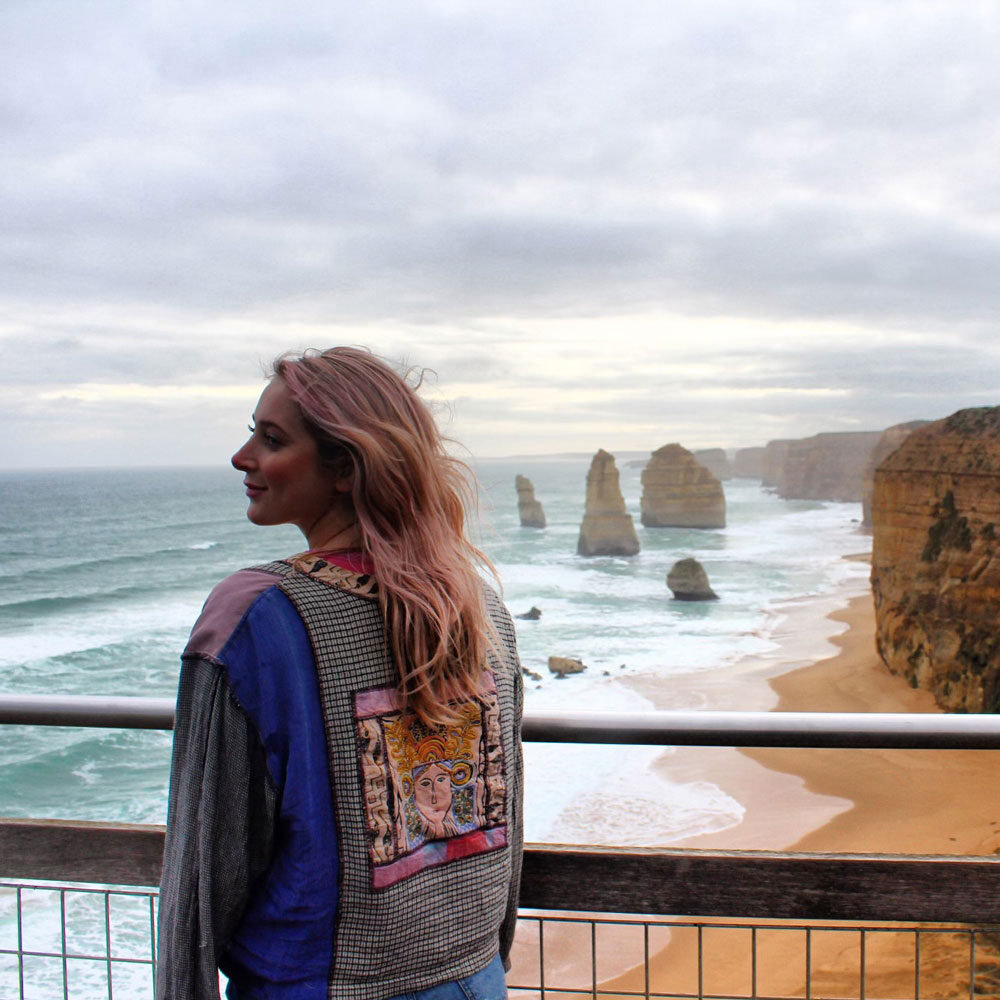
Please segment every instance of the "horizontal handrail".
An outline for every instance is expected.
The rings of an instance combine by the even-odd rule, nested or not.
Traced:
[[[900,713],[737,712],[733,711],[653,711],[646,713],[571,713],[525,714],[523,736],[526,741],[744,747],[949,749],[1000,749],[1000,716]]]
[[[174,699],[111,696],[14,694],[0,694],[0,724],[14,724],[100,728],[172,730],[174,721]]]
[[[929,749],[1000,749],[1000,715],[917,713],[842,713],[682,711],[539,713],[528,711],[523,720],[523,738],[529,742],[764,747],[918,748]],[[170,730],[173,726],[174,699],[158,698],[16,694],[0,694],[0,724],[9,724]]]

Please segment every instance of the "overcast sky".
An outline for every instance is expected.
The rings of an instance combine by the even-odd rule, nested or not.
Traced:
[[[677,0],[305,3],[6,0],[0,6],[0,417],[0,467],[223,462],[240,442],[261,385],[261,365],[283,349],[354,343],[437,371],[430,394],[446,430],[480,456],[520,453],[750,445],[829,430],[867,430],[1000,401],[1000,2]]]

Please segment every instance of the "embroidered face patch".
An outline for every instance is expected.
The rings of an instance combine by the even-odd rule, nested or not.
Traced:
[[[434,728],[426,727],[413,712],[402,710],[402,702],[396,687],[384,687],[355,694],[355,717],[362,788],[368,827],[373,889],[388,887],[429,867],[507,846],[505,795],[498,703],[495,691],[461,706],[461,720],[453,726]]]

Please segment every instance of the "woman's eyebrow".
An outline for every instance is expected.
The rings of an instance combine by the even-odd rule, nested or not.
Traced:
[[[270,420],[264,419],[258,422],[254,416],[252,418],[256,427],[278,430],[284,433],[283,429],[280,424]]]

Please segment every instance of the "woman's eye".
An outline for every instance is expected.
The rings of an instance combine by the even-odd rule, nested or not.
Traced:
[[[277,437],[265,431],[260,431],[259,436],[267,448],[275,448],[279,447],[281,443]],[[248,429],[252,436],[258,435],[258,429],[254,426],[248,424]]]

